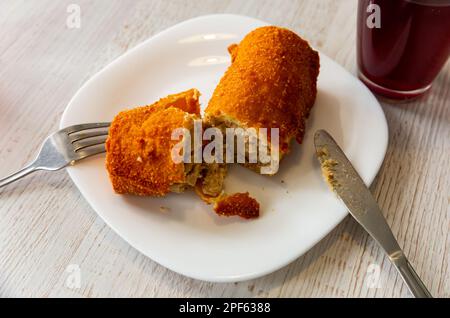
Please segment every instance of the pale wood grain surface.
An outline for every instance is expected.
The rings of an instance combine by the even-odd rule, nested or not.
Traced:
[[[188,279],[161,267],[132,248],[112,231],[95,213],[82,197],[65,172],[39,173],[0,190],[0,295],[8,297],[23,296],[60,296],[89,297],[103,296],[134,297],[191,297],[268,297],[411,297],[399,276],[378,247],[351,218],[347,218],[313,249],[290,265],[270,275],[252,281],[233,284],[212,284]],[[213,13],[234,13],[251,16],[293,29],[311,41],[313,45],[352,72],[356,72],[355,58],[356,0],[280,0],[276,1],[262,0],[245,1],[237,0],[166,0],[130,1],[112,0],[32,1],[2,0],[0,8],[0,176],[22,167],[33,157],[44,137],[56,130],[63,111],[71,97],[86,80],[115,58],[149,37],[179,22],[196,16]],[[383,104],[390,128],[390,144],[385,162],[372,188],[394,232],[417,271],[435,296],[450,297],[450,65],[446,64],[428,97],[412,103],[400,105]],[[78,3],[82,10],[81,29],[67,29],[66,24],[66,8],[69,3]],[[66,283],[69,274],[66,270],[70,264],[77,264],[82,271],[80,289],[70,289]],[[366,283],[369,264],[381,265],[380,288],[369,288]]]

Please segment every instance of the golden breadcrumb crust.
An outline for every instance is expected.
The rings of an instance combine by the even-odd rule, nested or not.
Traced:
[[[185,182],[184,163],[174,164],[171,155],[171,150],[178,141],[171,140],[173,129],[185,127],[198,117],[200,112],[199,99],[199,92],[193,89],[182,93],[173,95],[162,99],[155,104],[121,112],[115,118],[110,127],[109,136],[106,142],[106,165],[114,190],[120,194],[130,194],[141,195],[162,196],[170,192],[171,185]]]
[[[247,193],[238,193],[227,196],[222,197],[215,203],[214,208],[215,212],[220,215],[225,216],[239,216],[246,219],[250,219],[259,217],[260,207],[259,203],[249,195],[248,191]]]
[[[259,28],[248,34],[239,45],[233,45],[228,48],[232,58],[232,64],[218,84],[206,110],[206,117],[221,117],[225,120],[239,121],[243,127],[268,128],[280,128],[280,153],[288,153],[290,140],[295,137],[300,144],[304,136],[305,122],[314,104],[317,93],[316,85],[320,65],[318,53],[310,48],[308,43],[291,31],[279,27],[269,26]]]

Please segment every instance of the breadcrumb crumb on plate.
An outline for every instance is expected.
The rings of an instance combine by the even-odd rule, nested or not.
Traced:
[[[250,197],[248,192],[244,193],[238,193],[221,198],[215,203],[214,208],[215,212],[220,215],[225,216],[239,216],[245,219],[253,219],[259,217],[260,209],[260,205],[255,199]]]

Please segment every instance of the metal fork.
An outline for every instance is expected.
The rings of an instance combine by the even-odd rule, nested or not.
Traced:
[[[91,123],[71,126],[58,131],[50,135],[44,142],[41,147],[39,154],[33,162],[17,172],[3,179],[0,179],[0,188],[9,184],[35,171],[41,170],[52,171],[57,171],[85,158],[105,152],[105,143],[108,133],[110,123],[105,122],[103,123]]]

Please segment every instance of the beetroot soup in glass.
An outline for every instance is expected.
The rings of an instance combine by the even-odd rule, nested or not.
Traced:
[[[422,95],[427,91],[449,57],[450,51],[450,0],[359,0],[358,13],[357,57],[360,78],[374,93],[393,99],[408,99]]]

